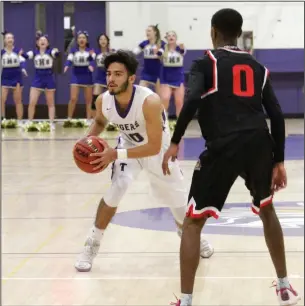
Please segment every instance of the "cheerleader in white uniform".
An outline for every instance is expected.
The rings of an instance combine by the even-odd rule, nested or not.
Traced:
[[[9,32],[3,32],[2,34],[4,37],[4,49],[1,50],[2,71],[1,76],[1,119],[5,119],[5,104],[10,90],[14,91],[13,92],[13,99],[15,103],[16,107],[17,120],[22,120],[23,116],[22,92],[23,86],[23,79],[22,74],[27,75],[25,68],[25,59],[23,56],[23,50],[14,46],[14,35]]]
[[[54,75],[53,70],[53,64],[54,60],[59,54],[58,48],[51,48],[49,42],[47,35],[41,35],[36,42],[36,50],[27,52],[28,58],[33,60],[35,68],[35,74],[32,83],[30,91],[30,101],[28,109],[28,117],[29,121],[33,120],[34,118],[36,106],[40,95],[43,91],[45,93],[46,101],[48,108],[48,112],[51,125],[51,129],[54,129],[55,105],[55,93],[56,87]]]
[[[72,48],[69,54],[65,65],[64,72],[66,73],[70,66],[72,68],[72,72],[70,84],[70,99],[68,107],[68,119],[72,119],[78,98],[79,94],[80,87],[84,89],[84,94],[86,106],[86,116],[88,120],[92,117],[91,111],[91,107],[93,94],[93,80],[94,62],[96,55],[94,51],[89,48],[89,41],[88,43],[89,34],[85,31],[79,31],[77,34],[77,48]]]

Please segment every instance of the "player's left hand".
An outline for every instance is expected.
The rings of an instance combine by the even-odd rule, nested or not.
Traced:
[[[272,176],[271,190],[275,192],[279,192],[278,191],[287,187],[287,176],[285,168],[283,163],[279,163],[274,166]]]
[[[178,153],[178,149],[179,149],[178,145],[171,143],[170,147],[168,149],[164,155],[162,165],[163,174],[165,175],[169,175],[171,174],[169,169],[168,162],[170,158],[172,160],[170,161],[175,161],[175,160],[177,157]]]
[[[90,72],[93,72],[94,71],[94,67],[90,65],[88,68]]]
[[[90,154],[91,157],[96,157],[96,159],[89,164],[98,165],[92,170],[96,170],[101,168],[104,169],[112,162],[117,159],[117,152],[115,149],[111,148],[105,148],[103,152],[95,153]]]

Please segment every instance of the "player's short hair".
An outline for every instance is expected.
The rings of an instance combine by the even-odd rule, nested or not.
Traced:
[[[111,53],[105,57],[104,62],[105,69],[108,70],[108,68],[111,64],[116,62],[117,63],[123,64],[128,72],[129,75],[133,75],[136,74],[138,66],[138,62],[135,56],[131,51],[123,50],[118,50],[115,52]]]
[[[211,20],[211,26],[215,28],[215,30],[222,34],[226,39],[234,39],[240,36],[242,32],[243,19],[241,14],[237,11],[233,9],[225,8],[227,9],[222,9],[216,12],[213,16]]]

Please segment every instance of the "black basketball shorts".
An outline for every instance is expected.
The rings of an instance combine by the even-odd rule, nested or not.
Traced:
[[[268,131],[257,131],[243,132],[233,143],[229,145],[222,151],[214,152],[208,149],[201,154],[194,170],[188,201],[187,217],[194,218],[209,217],[213,217],[217,219],[223,207],[231,188],[239,175],[243,178],[252,198],[252,211],[258,214],[261,207],[272,203],[272,198],[271,185],[273,166],[273,141]]]

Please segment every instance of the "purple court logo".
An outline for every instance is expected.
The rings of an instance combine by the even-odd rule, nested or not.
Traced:
[[[252,212],[250,203],[227,203],[217,220],[210,218],[204,228],[204,232],[208,234],[232,235],[253,236],[263,236],[263,226],[259,217]],[[146,209],[136,210],[119,213],[113,218],[112,223],[133,228],[161,231],[175,231],[176,227],[170,211],[168,208],[154,208],[150,209]],[[285,235],[289,236],[304,237],[304,202],[275,202],[276,210]]]

